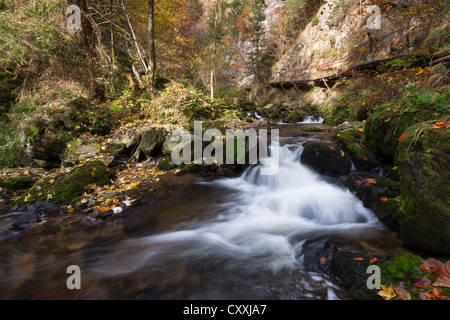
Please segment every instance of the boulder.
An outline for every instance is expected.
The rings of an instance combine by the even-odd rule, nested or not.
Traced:
[[[401,232],[407,241],[421,248],[445,254],[450,254],[450,208],[449,204],[450,186],[450,133],[449,122],[445,122],[448,126],[439,126],[432,123],[425,123],[414,126],[406,130],[400,141],[398,155],[396,159],[399,169],[400,184],[402,196],[401,207],[397,216]]]
[[[345,175],[349,173],[352,166],[350,158],[340,147],[321,142],[307,143],[302,153],[300,161],[304,164],[309,166],[316,171],[322,174],[341,175]]]
[[[147,157],[153,157],[161,155],[164,142],[165,142],[167,134],[166,130],[163,128],[150,128],[143,132],[141,136],[140,149]]]

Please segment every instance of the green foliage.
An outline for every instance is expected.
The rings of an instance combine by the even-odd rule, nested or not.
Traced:
[[[0,15],[0,66],[11,66],[15,65],[24,66],[29,64],[33,61],[39,60],[58,59],[65,50],[65,40],[54,20],[50,18],[53,12],[61,10],[61,2],[54,0],[37,0],[32,6],[21,3],[15,6],[8,6],[9,1],[4,1],[3,7],[11,9]]]

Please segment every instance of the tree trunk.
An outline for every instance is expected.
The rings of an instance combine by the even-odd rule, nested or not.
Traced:
[[[155,85],[156,57],[155,43],[154,24],[154,8],[155,0],[148,0],[149,10],[148,14],[149,14],[148,18],[149,22],[148,29],[148,53],[149,57],[148,68],[148,76],[150,89],[153,90]]]
[[[218,16],[218,11],[219,7],[218,2],[220,0],[215,0],[214,14],[213,39],[213,49],[211,62],[210,79],[210,93],[211,99],[213,99],[215,94],[215,74],[216,62],[217,40]]]
[[[88,11],[87,0],[76,0],[76,3],[80,8],[82,15],[81,22],[83,38],[84,45],[86,49],[88,61],[90,78],[89,80],[90,90],[90,94],[92,98],[97,99],[103,100],[105,97],[105,90],[103,86],[97,82],[95,71],[99,68],[97,61],[97,57],[95,51],[94,35],[93,26],[91,21],[88,17],[89,15]]]

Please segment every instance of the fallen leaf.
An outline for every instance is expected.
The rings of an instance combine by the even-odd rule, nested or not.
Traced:
[[[377,258],[375,258],[377,257],[373,258],[369,261],[371,265],[372,264],[377,262]]]
[[[397,300],[411,300],[411,295],[404,289],[400,287],[394,287],[394,291],[398,294],[398,296]]]
[[[438,298],[439,298],[441,293],[442,293],[442,290],[437,288],[433,288],[432,291],[433,295]]]
[[[431,286],[432,282],[432,280],[425,276],[421,277],[423,278],[416,278],[414,284],[413,284],[415,287],[422,288],[426,287]]]
[[[326,258],[324,257],[323,256],[320,260],[321,263],[325,263],[326,262]]]
[[[50,179],[49,182],[51,184],[55,183],[54,182],[54,179]]]
[[[355,258],[352,258],[357,261],[361,261],[365,259],[364,258],[359,257]]]
[[[406,138],[407,134],[405,133],[404,133],[399,137],[398,141],[401,142],[402,141]]]
[[[389,200],[389,198],[385,196],[382,196],[380,199],[380,201],[384,202]]]
[[[367,156],[363,155],[360,156],[364,159],[362,160],[367,162],[369,159],[368,160]]]
[[[387,287],[383,285],[381,285],[382,290],[380,290],[377,294],[382,297],[386,300],[390,300],[396,296],[396,295],[392,287]]]

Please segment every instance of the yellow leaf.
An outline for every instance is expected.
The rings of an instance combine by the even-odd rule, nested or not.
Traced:
[[[377,294],[382,297],[386,300],[390,300],[396,296],[396,295],[392,287],[387,287],[383,285],[381,285],[382,290],[380,290]]]
[[[51,184],[55,183],[54,182],[54,179],[50,179],[49,182]]]

